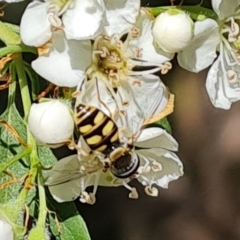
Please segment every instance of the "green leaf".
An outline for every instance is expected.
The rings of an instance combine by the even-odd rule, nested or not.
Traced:
[[[40,161],[42,165],[46,168],[52,167],[57,160],[56,158],[49,147],[42,146],[38,146],[38,156]]]
[[[85,222],[79,214],[74,204],[69,202],[63,203],[59,203],[54,200],[51,196],[49,192],[48,191],[47,197],[48,195],[47,202],[48,206],[50,210],[55,212],[57,215],[58,220],[60,224],[61,233],[59,235],[57,223],[52,215],[50,217],[50,228],[57,240],[90,240],[90,236],[87,229]]]
[[[164,119],[159,120],[159,121],[152,124],[152,126],[159,126],[163,128],[170,134],[172,134],[171,126],[170,125],[168,119],[167,121],[167,117],[162,118]]]
[[[0,21],[0,37],[1,41],[2,41],[7,45],[16,45],[21,43],[21,39],[19,35],[19,34],[16,33],[15,29],[13,29],[13,28],[9,26],[11,25],[6,25],[4,22]]]
[[[21,152],[25,149],[17,140],[8,129],[7,129],[0,123],[0,163],[6,163],[17,154]],[[9,124],[15,129],[22,138],[22,139],[26,141],[26,126],[18,112],[15,106],[15,104],[11,104],[7,110],[1,115],[1,119],[5,120]],[[5,203],[17,197],[22,187],[23,180],[10,185],[6,187],[0,191],[0,203]],[[29,156],[22,157],[22,161],[17,161],[6,170],[11,173],[15,178],[19,178],[23,176],[28,172],[28,168],[27,164],[29,161]],[[0,177],[1,184],[2,183],[13,180],[12,178],[5,174],[1,172]]]
[[[24,207],[24,202],[23,202],[18,199],[17,200],[9,201],[8,203],[1,205],[0,206],[0,216],[2,217],[8,222],[12,225],[15,237],[21,235],[23,239],[23,237],[25,230],[25,229],[23,226]]]

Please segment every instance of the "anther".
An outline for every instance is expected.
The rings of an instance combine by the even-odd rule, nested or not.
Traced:
[[[132,188],[130,193],[129,194],[129,198],[134,199],[138,199],[139,195],[138,197],[138,193],[136,189],[137,188]]]
[[[90,193],[89,194],[85,191],[83,191],[80,197],[80,201],[83,203],[87,203],[92,205],[93,204],[96,202],[96,199],[94,194]]]
[[[162,165],[159,163],[155,161],[154,161],[152,165],[152,168],[153,172],[158,172],[162,170]]]
[[[147,195],[154,197],[157,197],[159,192],[157,188],[149,186],[147,186],[146,188],[145,186],[145,191]]]
[[[227,72],[227,76],[229,83],[233,84],[237,82],[237,73],[236,72],[232,70],[228,70]]]

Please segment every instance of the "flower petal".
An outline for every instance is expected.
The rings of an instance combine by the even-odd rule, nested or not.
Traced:
[[[218,23],[211,19],[206,19],[202,21],[197,21],[195,24],[194,33],[194,37],[186,49],[179,53],[178,54],[178,62],[180,66],[190,71],[198,72],[208,67],[213,62],[217,55],[216,53],[216,49],[220,41],[219,28]]]
[[[147,74],[142,76],[130,77],[128,78],[129,85],[132,89],[134,95],[133,95],[136,101],[141,107],[143,113],[144,119],[147,119],[156,115],[157,115],[163,111],[166,106],[168,102],[168,99],[169,93],[167,89],[158,76],[156,76],[151,74]],[[140,85],[134,83],[137,79],[140,83]]]
[[[102,32],[102,26],[103,22],[102,21],[105,8],[102,0],[75,0],[73,7],[69,7],[63,15],[62,19],[64,26],[64,30],[66,34],[67,39],[75,39],[77,40],[90,39],[94,38]]]
[[[142,148],[162,148],[174,151],[177,151],[178,149],[178,144],[174,138],[163,129],[158,127],[150,127],[152,128],[147,128],[142,130],[137,139],[137,141],[135,144],[135,146]]]
[[[67,87],[72,87],[77,86],[82,79],[83,78],[86,67],[90,65],[91,61],[91,45],[90,41],[86,41],[66,40],[60,30],[53,35],[53,43],[50,48],[50,52],[48,54],[39,56],[36,60],[32,62],[32,66],[35,71],[44,78],[58,86]]]
[[[212,5],[213,9],[218,15],[219,19],[222,20],[225,18],[229,17],[234,14],[234,13],[239,6],[240,2],[240,0],[235,0],[230,3],[232,4],[229,4],[229,0],[214,0],[213,2],[212,0]]]
[[[141,10],[140,15],[137,20],[137,23],[134,25],[140,30],[139,34],[136,38],[132,38],[129,42],[129,44],[128,48],[133,50],[136,49],[140,49],[141,51],[141,55],[139,59],[147,61],[153,64],[161,64],[172,59],[174,55],[175,54],[171,54],[163,52],[160,48],[155,47],[153,43],[153,39],[152,30],[153,20],[145,11]]]
[[[22,40],[26,45],[39,47],[38,46],[45,44],[48,40],[50,40],[52,36],[51,25],[48,19],[49,15],[47,12],[47,6],[50,4],[48,3],[38,1],[34,1],[29,4],[24,13],[21,20],[20,27],[20,33]]]
[[[169,151],[163,149],[157,148],[153,148],[149,149],[144,149],[138,150],[136,151],[140,158],[141,163],[141,167],[142,166],[146,165],[146,162],[150,162],[148,166],[150,166],[152,170],[141,173],[139,177],[137,179],[144,185],[150,185],[155,184],[163,188],[168,188],[168,184],[172,181],[177,179],[181,176],[183,175],[183,167],[182,163],[177,156],[173,153]],[[153,165],[157,163],[160,167],[158,171],[153,171]]]
[[[106,22],[104,26],[105,34],[109,36],[111,36],[115,34],[120,34],[124,32],[130,28],[136,21],[136,19],[139,13],[140,5],[140,1],[138,0],[117,0],[119,1],[111,0],[103,0],[105,4],[106,8]]]
[[[218,108],[226,109],[226,110],[230,109],[232,102],[234,102],[240,100],[240,89],[239,85],[236,87],[232,87],[229,82],[226,71],[230,69],[234,69],[234,67],[229,68],[227,64],[224,60],[220,55],[219,57],[214,63],[210,69],[207,76],[206,83],[206,88],[211,101],[214,106]],[[240,69],[236,69],[235,70],[238,74],[239,70]],[[240,68],[236,64],[235,68]],[[223,68],[224,65],[224,70]]]

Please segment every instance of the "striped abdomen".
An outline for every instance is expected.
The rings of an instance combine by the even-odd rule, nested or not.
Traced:
[[[95,107],[89,106],[83,104],[79,104],[76,108],[75,117],[75,122],[78,128],[84,139],[90,148],[92,150],[99,151],[104,153],[111,149],[114,145],[118,145],[119,143],[118,129],[117,125],[113,122],[111,118]]]

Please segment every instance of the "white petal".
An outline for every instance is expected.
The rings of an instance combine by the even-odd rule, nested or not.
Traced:
[[[86,41],[66,40],[61,32],[56,32],[53,36],[53,43],[50,48],[50,52],[48,54],[39,56],[36,60],[32,62],[32,66],[35,71],[44,78],[58,86],[72,87],[77,86],[82,79],[83,78],[86,67],[90,65],[91,61],[91,45],[90,41]]]
[[[104,0],[106,8],[106,21],[104,29],[105,29],[105,34],[109,36],[111,36],[115,34],[119,34],[126,31],[127,30],[136,22],[136,19],[139,13],[140,4],[140,0],[116,0],[118,1],[112,0]]]
[[[206,19],[202,21],[197,21],[195,24],[194,33],[194,37],[193,39],[186,49],[179,53],[178,54],[178,62],[180,66],[190,71],[198,72],[208,67],[213,62],[217,55],[216,53],[216,49],[220,41],[219,29],[218,25],[214,20],[210,19]]]
[[[62,19],[64,26],[64,30],[68,39],[74,39],[79,40],[86,39],[90,39],[94,38],[102,32],[102,20],[105,8],[102,0],[75,0],[75,5],[67,10],[63,15]]]
[[[236,82],[237,86],[231,86],[227,77],[227,70],[232,69],[238,74],[238,80],[239,82],[239,66],[235,65],[234,67],[229,67],[226,61],[225,62],[225,58],[221,58],[222,54],[221,52],[219,57],[214,63],[210,69],[207,76],[206,83],[206,88],[211,101],[214,106],[218,108],[227,109],[225,110],[230,109],[232,103],[236,101],[240,100],[240,88],[238,83],[237,84]]]
[[[149,128],[143,129],[137,139],[137,142],[134,144],[138,147],[143,148],[164,148],[169,150],[176,151],[178,150],[178,144],[174,138],[163,129],[161,128],[156,127],[153,127]]]
[[[14,240],[13,230],[11,225],[5,221],[4,221],[0,219],[0,239],[3,240]]]
[[[231,2],[229,5],[229,0],[214,0],[210,3],[212,3],[213,10],[218,14],[220,20],[221,20],[225,18],[229,17],[234,14],[234,13],[239,6],[240,2],[240,0],[236,0],[232,1]]]
[[[158,76],[152,75],[153,74],[149,74],[145,75],[139,76],[129,78],[129,84],[131,87],[134,94],[134,97],[136,101],[139,105],[140,106],[143,113],[144,119],[147,119],[156,115],[163,111],[163,110],[166,106],[168,102],[168,99],[169,93],[167,89]],[[133,83],[137,80],[136,79],[140,81],[140,85]]]
[[[50,40],[52,36],[51,25],[48,19],[49,15],[46,9],[49,4],[49,3],[42,2],[38,1],[34,1],[29,4],[24,13],[21,20],[20,29],[20,33],[22,40],[26,45],[39,47],[38,46],[45,44],[48,40]]]
[[[130,40],[128,48],[133,49],[131,50],[137,49],[141,49],[141,57],[138,58],[149,62],[153,64],[161,64],[172,59],[174,55],[174,54],[165,53],[160,49],[155,46],[154,47],[153,40],[152,31],[153,19],[149,18],[149,16],[144,12],[146,11],[141,11],[141,15],[139,16],[136,24],[135,24],[138,28],[140,32],[139,31],[139,36]]]
[[[65,141],[70,139],[73,133],[74,128],[74,124],[72,116],[69,111],[69,108],[65,104],[58,100],[49,100],[51,101],[44,102],[37,104],[32,104],[28,118],[28,125],[31,132],[36,139],[38,141],[42,143],[54,144],[61,143]]]
[[[166,188],[168,188],[168,184],[172,181],[177,179],[181,176],[183,175],[183,167],[182,163],[177,156],[173,153],[169,151],[162,149],[156,148],[152,148],[150,149],[146,149],[138,150],[136,151],[140,158],[141,164],[142,167],[146,164],[146,160],[150,162],[150,165],[155,161],[160,164],[161,164],[162,168],[160,171],[154,172],[155,171],[143,172],[138,178],[138,179],[143,185],[147,185],[156,184],[161,187]]]

